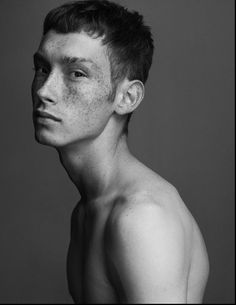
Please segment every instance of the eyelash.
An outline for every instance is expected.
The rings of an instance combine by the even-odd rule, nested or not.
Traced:
[[[69,75],[73,74],[78,73],[81,75],[79,76],[75,77],[77,76],[73,76],[76,78],[82,77],[86,77],[86,76],[83,72],[79,71],[73,71],[69,73],[71,74]]]
[[[72,71],[68,74],[71,76],[72,75],[72,79],[73,78],[77,79],[81,77],[86,77],[88,76],[84,73],[80,71],[74,70],[76,71]],[[32,68],[35,73],[46,74],[48,73],[47,69],[43,67],[34,67]],[[47,72],[39,72],[40,69],[42,69],[46,71]],[[77,76],[74,76],[73,74],[76,74],[74,73],[78,73],[81,75]]]
[[[32,68],[35,73],[37,73],[37,72],[41,74],[43,73],[44,74],[48,72],[40,72],[38,71],[41,69],[48,71],[47,70],[47,69],[43,67],[34,67]]]

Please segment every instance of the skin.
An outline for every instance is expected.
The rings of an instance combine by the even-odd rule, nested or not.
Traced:
[[[134,157],[129,150],[126,137],[122,132],[125,120],[125,115],[137,108],[144,96],[144,85],[138,80],[130,81],[126,78],[120,82],[112,100],[112,89],[110,65],[106,47],[102,43],[101,38],[90,37],[85,32],[65,34],[61,34],[51,31],[43,37],[35,56],[35,67],[36,71],[32,86],[33,110],[41,110],[56,116],[58,121],[34,115],[35,136],[37,141],[42,144],[51,146],[57,149],[62,164],[81,195],[81,199],[73,211],[71,221],[71,239],[68,251],[67,270],[69,290],[75,302],[94,303],[156,303],[160,302],[201,303],[207,281],[209,269],[208,257],[203,239],[197,224],[173,186]]]

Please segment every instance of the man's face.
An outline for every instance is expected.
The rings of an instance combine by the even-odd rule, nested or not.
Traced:
[[[92,38],[83,32],[79,33],[59,34],[53,31],[49,31],[43,38],[38,50],[34,56],[35,76],[32,85],[32,93],[34,116],[35,135],[37,140],[41,143],[57,147],[61,147],[84,140],[96,137],[100,134],[106,125],[113,111],[110,99],[112,88],[109,58],[106,52],[106,47],[102,45],[100,38]],[[48,113],[56,118],[55,119],[47,117]]]

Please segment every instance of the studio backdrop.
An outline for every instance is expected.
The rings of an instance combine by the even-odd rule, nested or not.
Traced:
[[[129,134],[130,149],[135,156],[174,185],[201,228],[209,254],[210,264],[210,275],[204,299],[204,303],[234,303],[234,119],[234,0],[121,0],[116,1],[143,14],[146,22],[152,29],[155,46],[154,58],[143,102],[134,113],[130,123]],[[55,150],[35,143],[32,119],[32,106],[30,88],[33,76],[33,63],[32,56],[38,47],[41,36],[43,20],[48,10],[67,1],[9,0],[0,0],[0,62],[1,123],[0,222],[0,303],[73,303],[67,289],[66,274],[66,257],[70,234],[70,215],[80,196],[60,164]]]

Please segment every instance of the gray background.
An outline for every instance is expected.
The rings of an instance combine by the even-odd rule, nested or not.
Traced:
[[[129,144],[132,152],[142,161],[176,186],[186,204],[196,219],[203,233],[209,254],[211,270],[204,300],[205,303],[234,303],[234,123],[234,0],[228,0],[131,0],[119,2],[142,13],[152,29],[156,45],[156,50],[144,101],[131,119]],[[70,231],[70,214],[79,197],[76,188],[72,184],[60,164],[56,151],[50,148],[39,145],[34,141],[31,117],[31,106],[30,87],[33,75],[32,66],[32,55],[38,46],[41,35],[43,19],[48,10],[64,2],[53,0],[49,1],[23,0],[0,0],[1,62],[0,76],[1,96],[1,123],[0,225],[0,303],[73,303],[67,291],[65,263]]]

